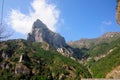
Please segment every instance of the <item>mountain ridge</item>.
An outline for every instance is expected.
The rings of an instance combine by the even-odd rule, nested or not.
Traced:
[[[81,48],[85,47],[86,48],[90,48],[91,45],[95,45],[106,42],[106,43],[110,43],[111,41],[115,40],[120,37],[120,32],[109,32],[105,33],[99,37],[97,38],[93,38],[89,39],[85,38],[75,41],[68,42],[66,43],[72,47],[77,48]]]
[[[119,68],[117,70],[117,66],[118,68],[120,65],[120,57],[119,59],[120,53],[120,36],[119,34],[117,35],[111,37],[111,36],[104,37],[97,39],[98,41],[97,43],[95,39],[94,44],[90,45],[89,48],[85,46],[82,47],[82,48],[78,46],[76,47],[79,48],[79,53],[78,57],[80,61],[79,62],[88,68],[88,69],[92,75],[93,78],[109,78],[118,79],[120,78],[119,71],[120,71]],[[115,75],[112,75],[113,74]]]

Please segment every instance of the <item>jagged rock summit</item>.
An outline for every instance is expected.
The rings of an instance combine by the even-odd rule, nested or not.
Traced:
[[[54,32],[47,28],[47,27],[43,22],[38,19],[33,23],[32,30],[32,32],[28,34],[27,40],[31,41],[32,42],[46,42],[52,46],[56,49],[65,47],[66,45],[64,37],[60,36],[59,34]]]
[[[54,48],[60,53],[64,56],[68,57],[72,57],[73,55],[76,56],[72,53],[74,53],[73,48],[72,48],[66,44],[64,37],[63,37],[57,33],[54,32],[47,28],[47,27],[43,22],[38,19],[33,23],[32,30],[29,34],[28,32],[27,40],[33,42],[37,42],[46,43]],[[49,50],[48,48],[47,50]]]

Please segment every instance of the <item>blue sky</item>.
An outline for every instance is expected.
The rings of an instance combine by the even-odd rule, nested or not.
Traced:
[[[30,22],[35,20],[37,18],[36,15],[44,22],[48,25],[50,29],[60,34],[65,37],[66,41],[71,41],[78,40],[81,38],[94,38],[98,37],[106,32],[120,32],[120,28],[118,24],[117,25],[115,17],[116,11],[116,1],[114,0],[46,0],[22,0],[5,0],[4,11],[4,24],[8,26],[10,31],[14,31],[14,35],[10,38],[22,38],[26,39],[26,37],[27,31],[24,30],[32,26],[32,23],[31,24],[31,26],[28,25]],[[44,1],[44,5],[41,5],[39,8],[35,6],[41,4],[40,1]],[[26,25],[24,29],[24,25],[20,25],[23,21],[23,24],[27,24]],[[17,24],[20,24],[19,28],[18,29]],[[51,11],[51,13],[47,12],[47,10]],[[21,30],[19,29],[21,28],[20,26],[23,26]],[[1,2],[2,0],[0,2],[0,8],[1,6]],[[36,4],[34,5],[30,6],[32,5],[31,4]],[[37,2],[35,3],[35,1],[39,1]],[[6,24],[6,20],[8,21]],[[27,21],[28,23],[24,23]],[[29,21],[28,19],[30,19],[31,20]],[[39,14],[40,12],[40,16]],[[42,14],[42,18],[41,16]],[[19,17],[19,21],[18,19]],[[24,33],[25,31],[26,33]],[[48,7],[45,7],[46,6]],[[55,15],[52,15],[53,14]]]

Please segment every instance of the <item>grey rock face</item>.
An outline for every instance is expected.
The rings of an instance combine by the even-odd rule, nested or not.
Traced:
[[[4,53],[3,51],[2,56],[2,57],[8,59],[9,55],[8,53]]]
[[[71,56],[75,56],[74,53],[73,48],[72,48],[66,44],[64,37],[60,36],[59,34],[52,31],[47,28],[47,26],[38,19],[33,23],[33,24],[31,33],[28,33],[28,35],[27,40],[33,42],[39,42],[46,43],[53,47],[54,48],[60,53],[64,56],[71,57]],[[49,50],[48,48],[47,50]],[[62,53],[61,51],[62,49]]]
[[[15,68],[15,74],[30,74],[30,69],[26,66],[22,64],[17,64]]]
[[[52,46],[56,49],[58,48],[62,48],[66,46],[65,39],[61,36],[58,34],[53,32],[47,28],[47,26],[38,19],[34,22],[32,29],[32,32],[28,34],[27,40],[31,41],[32,42],[46,42]]]

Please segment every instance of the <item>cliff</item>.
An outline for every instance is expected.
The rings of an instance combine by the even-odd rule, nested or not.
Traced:
[[[27,40],[31,41],[32,42],[46,42],[51,45],[56,49],[58,48],[62,48],[66,46],[65,39],[57,33],[55,33],[48,29],[47,26],[38,19],[34,22],[32,29],[32,32],[28,34],[28,36]]]

